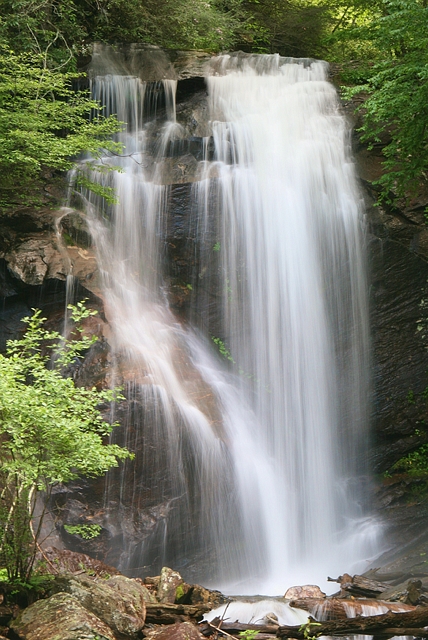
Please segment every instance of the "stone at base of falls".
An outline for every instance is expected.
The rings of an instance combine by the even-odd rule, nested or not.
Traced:
[[[173,604],[176,600],[177,589],[184,581],[179,573],[167,567],[162,567],[161,573],[157,591],[157,602]]]
[[[204,636],[200,632],[195,625],[189,622],[182,622],[180,623],[173,624],[166,627],[159,627],[145,636],[149,640],[204,640]]]
[[[110,628],[96,616],[82,607],[76,598],[66,593],[58,593],[46,600],[40,600],[23,611],[11,625],[11,629],[21,640],[96,640],[115,640],[115,636]]]
[[[86,576],[59,576],[55,579],[54,590],[61,592],[66,592],[71,595],[87,610],[91,612],[111,628],[114,633],[122,634],[128,637],[136,637],[138,633],[144,627],[146,612],[146,605],[145,601],[146,591],[137,581],[121,576],[115,576],[107,580],[101,580],[95,581]]]
[[[212,608],[218,606],[227,602],[229,600],[220,591],[208,589],[199,585],[188,585],[184,582],[183,587],[189,587],[185,598],[177,598],[177,602],[187,603],[195,605],[202,604],[210,605]]]
[[[214,608],[229,601],[220,591],[208,589],[200,585],[194,584],[189,584],[184,581],[179,573],[167,567],[163,567],[160,576],[148,577],[144,578],[144,584],[147,586],[152,598],[149,602],[168,604],[197,605],[205,605]],[[156,597],[153,596],[156,592]]]
[[[289,588],[286,592],[284,596],[285,599],[314,598],[325,598],[326,594],[316,585],[305,585],[301,586],[294,586]]]
[[[411,605],[416,605],[421,600],[422,590],[422,581],[414,578],[405,583],[397,585],[385,591],[381,595],[382,599],[388,600],[392,602],[399,602]],[[424,601],[426,604],[426,596],[423,596]]]

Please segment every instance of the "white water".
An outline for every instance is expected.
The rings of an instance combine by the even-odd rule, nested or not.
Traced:
[[[377,524],[364,516],[358,475],[364,472],[368,384],[368,328],[363,219],[353,166],[348,154],[348,132],[333,87],[325,81],[325,63],[293,63],[277,56],[221,57],[214,61],[207,82],[217,161],[201,163],[202,180],[195,185],[194,197],[199,229],[200,273],[193,285],[217,283],[222,336],[236,364],[231,374],[201,334],[180,325],[168,308],[162,285],[162,246],[169,199],[169,188],[161,185],[160,161],[170,140],[185,134],[175,120],[174,82],[163,81],[167,120],[158,124],[156,144],[152,144],[155,125],[144,114],[145,105],[154,103],[145,84],[131,76],[102,76],[93,81],[94,95],[128,124],[123,157],[103,160],[123,169],[102,179],[115,188],[120,202],[100,216],[101,200],[90,195],[87,207],[104,280],[106,312],[113,329],[113,345],[134,406],[152,407],[150,445],[138,454],[147,465],[169,468],[169,477],[152,481],[151,500],[164,505],[164,518],[142,545],[125,542],[120,568],[128,570],[150,564],[152,555],[179,568],[197,560],[202,581],[236,592],[282,593],[291,584],[324,583],[326,576],[350,570],[374,551]],[[141,491],[151,479],[142,477],[121,488],[119,511],[139,504]],[[138,441],[137,429],[148,429],[147,420],[129,416],[126,444],[131,447]],[[163,87],[150,87],[154,95]]]

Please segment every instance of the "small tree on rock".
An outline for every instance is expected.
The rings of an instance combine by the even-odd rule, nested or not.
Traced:
[[[84,318],[97,312],[87,310],[83,302],[71,308],[72,319],[76,324],[78,339],[64,339],[57,331],[48,331],[44,326],[45,320],[38,310],[24,321],[27,325],[26,333],[21,339],[8,342],[6,354],[0,357],[0,567],[6,568],[9,579],[27,581],[32,572],[41,534],[45,508],[35,516],[38,492],[43,492],[48,499],[54,486],[70,481],[80,476],[91,477],[101,476],[121,461],[132,456],[127,450],[104,442],[114,426],[105,421],[100,412],[100,404],[114,402],[121,398],[117,390],[96,391],[75,386],[73,379],[62,375],[66,367],[92,345],[96,338],[86,337],[80,324]]]

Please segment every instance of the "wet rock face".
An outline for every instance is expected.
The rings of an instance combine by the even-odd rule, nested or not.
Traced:
[[[373,355],[373,412],[374,430],[370,467],[381,474],[404,454],[427,440],[425,430],[419,426],[425,418],[425,401],[420,395],[427,385],[428,303],[428,227],[424,225],[423,203],[415,202],[412,207],[385,210],[368,207]],[[78,384],[105,387],[110,384],[111,355],[108,323],[102,315],[100,277],[90,236],[83,215],[72,209],[59,212],[44,209],[37,211],[21,211],[0,220],[0,296],[4,301],[0,314],[0,349],[4,349],[6,339],[15,336],[24,329],[20,321],[34,307],[41,306],[55,328],[60,327],[64,310],[66,276],[72,273],[78,283],[77,298],[89,297],[101,312],[99,326],[92,330],[101,338],[72,373]],[[165,255],[166,291],[171,308],[180,317],[189,317],[191,302],[195,319],[213,335],[220,336],[218,304],[222,283],[200,271],[193,202],[202,151],[202,139],[207,136],[207,96],[201,71],[209,58],[204,52],[189,58],[186,52],[171,53],[169,58],[159,51],[146,79],[150,80],[157,69],[163,68],[162,77],[178,79],[177,100],[177,120],[187,132],[188,139],[171,145],[163,164],[164,182],[169,185],[170,215],[165,222]],[[104,480],[76,483],[55,494],[61,508],[58,529],[65,545],[118,564],[124,549],[134,549],[137,556],[147,536],[162,537],[162,524],[171,506],[167,486],[166,456],[160,451],[150,465],[143,455],[133,496],[127,488],[120,497],[117,486],[121,479],[120,471],[111,473],[110,503],[106,509]],[[387,485],[378,490],[378,506],[397,530],[416,532],[428,519],[428,507],[412,511],[404,504],[404,488],[399,485]],[[146,426],[152,418],[141,399],[131,395],[127,405],[119,409],[117,418],[128,425],[134,446],[144,452],[154,447]],[[379,174],[380,157],[360,146],[356,149],[360,172],[367,188]],[[85,523],[87,518],[103,527],[98,539],[85,541],[70,535],[61,527],[62,523]],[[123,65],[139,65],[152,49],[143,47],[123,52]],[[165,498],[162,502],[148,486],[154,477],[158,486],[165,487]],[[161,567],[147,566],[145,558],[138,570],[142,575]],[[216,237],[214,228],[208,243],[215,247]],[[212,250],[209,260],[215,261],[219,257]],[[154,544],[153,557],[160,551]]]
[[[371,311],[371,321],[373,345],[373,371],[375,430],[374,467],[376,471],[386,471],[399,457],[426,439],[417,433],[417,425],[425,419],[426,404],[420,395],[428,383],[427,369],[428,325],[428,230],[422,213],[410,215],[406,210],[388,209],[379,207],[368,210]]]

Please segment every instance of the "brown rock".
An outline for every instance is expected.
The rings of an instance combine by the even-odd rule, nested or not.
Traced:
[[[182,622],[180,623],[172,624],[166,627],[160,627],[156,629],[147,636],[151,640],[204,640],[204,636],[199,631],[193,623],[189,622]]]
[[[316,598],[325,598],[326,594],[316,585],[305,585],[303,586],[294,586],[289,588],[286,592],[284,596],[285,599],[293,599]]]
[[[76,598],[66,593],[58,593],[47,599],[38,601],[24,610],[11,625],[11,629],[23,640],[81,640],[85,639],[90,640],[115,640],[112,630],[103,622],[92,613],[88,611],[80,605]]]
[[[54,589],[69,593],[86,609],[94,614],[116,633],[135,638],[144,625],[145,621],[146,608],[141,585],[123,576],[116,576],[107,580],[100,579],[95,581],[83,575],[75,576],[58,576],[55,581]]]
[[[124,598],[132,602],[136,608],[140,607],[142,602],[147,603],[156,603],[156,598],[146,587],[137,580],[125,577],[126,576],[118,575],[112,577],[105,582],[108,585],[118,592]]]
[[[202,604],[210,605],[214,608],[228,601],[227,598],[219,591],[207,589],[199,585],[186,585],[185,582],[182,586],[186,594],[185,599],[181,600],[193,605]],[[180,585],[177,590],[177,593],[180,589]]]
[[[107,579],[115,575],[121,574],[117,569],[85,554],[75,552],[68,550],[61,550],[54,547],[49,547],[43,551],[44,557],[39,559],[44,563],[48,562],[47,573],[55,573],[55,569],[57,573],[85,573],[92,578],[101,577]]]

